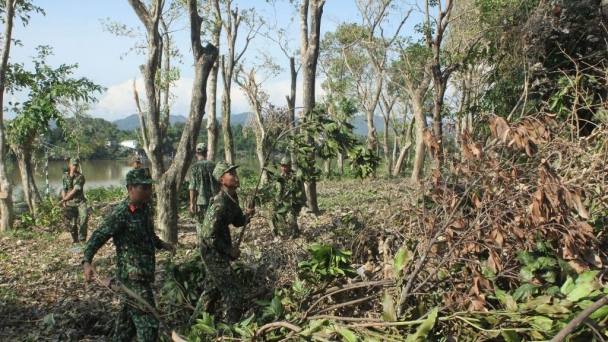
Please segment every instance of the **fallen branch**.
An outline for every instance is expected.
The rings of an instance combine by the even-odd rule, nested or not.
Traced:
[[[325,291],[323,295],[312,304],[305,313],[303,317],[307,317],[311,310],[325,298],[338,293],[349,290],[359,288],[371,286],[383,286],[394,285],[395,281],[391,279],[385,280],[368,282],[364,282],[347,285],[341,286],[335,286],[330,288]]]
[[[311,316],[306,318],[307,320],[324,319],[355,322],[383,322],[383,320],[379,318],[362,318],[348,317],[344,317],[329,315],[314,315],[316,316]]]
[[[287,328],[291,330],[296,333],[302,330],[301,328],[292,324],[285,322],[274,322],[265,325],[261,327],[256,331],[254,336],[252,338],[252,342],[256,341],[258,336],[264,332],[267,331],[282,327]]]
[[[374,295],[368,296],[354,300],[334,305],[324,309],[317,311],[316,314],[318,314],[333,310],[352,305],[367,301],[371,299],[372,298],[380,296],[378,295],[380,294],[376,294]]]
[[[603,306],[608,304],[608,295],[606,295],[584,310],[576,317],[569,322],[563,329],[550,340],[550,342],[560,342],[564,341],[567,336],[571,333],[585,321],[590,315]]]

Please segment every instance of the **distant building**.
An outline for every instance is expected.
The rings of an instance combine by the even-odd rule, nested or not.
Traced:
[[[106,141],[106,147],[110,148],[115,147],[118,145],[117,140],[113,139],[111,139]]]
[[[126,148],[133,149],[138,149],[139,143],[137,140],[124,140],[126,141],[121,141],[119,145]]]

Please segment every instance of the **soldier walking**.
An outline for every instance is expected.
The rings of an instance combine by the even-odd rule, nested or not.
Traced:
[[[229,227],[230,223],[236,227],[244,226],[255,213],[255,209],[246,209],[245,214],[240,207],[236,189],[241,185],[236,171],[237,166],[223,162],[219,162],[214,169],[213,174],[215,179],[219,182],[221,189],[214,198],[207,212],[205,219],[198,236],[206,274],[203,284],[204,289],[196,306],[195,312],[189,322],[194,325],[196,319],[200,317],[202,311],[212,312],[219,299],[222,297],[227,306],[225,321],[230,324],[236,322],[240,319],[244,297],[243,286],[231,267],[229,262],[239,258],[241,252],[238,246],[233,247]]]
[[[61,197],[59,204],[62,209],[62,217],[65,228],[70,232],[74,243],[86,241],[87,235],[87,230],[88,216],[86,200],[84,193],[85,177],[78,170],[80,162],[78,157],[74,157],[69,160],[68,170],[63,172],[62,177],[62,186]]]
[[[276,236],[290,236],[294,237],[300,235],[300,230],[297,222],[297,218],[302,208],[306,201],[303,182],[294,172],[291,161],[287,156],[280,160],[281,174],[276,181],[276,193],[273,211],[270,224],[273,232]]]
[[[91,264],[94,256],[99,249],[112,237],[116,249],[117,261],[117,279],[125,286],[154,307],[155,303],[151,285],[154,281],[155,271],[155,249],[162,249],[167,250],[175,254],[175,248],[172,244],[164,242],[154,233],[153,214],[149,204],[152,197],[152,179],[148,168],[141,168],[130,171],[127,176],[128,197],[117,206],[112,214],[102,222],[101,226],[93,233],[84,250],[84,256],[82,261],[85,279],[89,282],[96,272]],[[140,342],[152,342],[158,340],[159,322],[143,305],[129,298],[126,293],[121,294],[120,310],[115,327],[113,341],[131,341],[136,335]]]
[[[207,148],[205,143],[199,143],[196,147],[196,152],[197,162],[191,166],[190,170],[189,187],[190,209],[191,215],[195,217],[197,222],[197,226],[202,224],[211,199],[219,192],[219,184],[213,176],[213,171],[216,165],[211,161],[206,160],[207,156]]]

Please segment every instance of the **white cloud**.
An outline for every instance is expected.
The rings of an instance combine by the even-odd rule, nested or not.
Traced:
[[[110,86],[94,108],[92,115],[110,121],[121,119],[136,113],[136,106],[133,91],[132,80],[128,80],[120,84]],[[172,89],[173,98],[171,100],[171,111],[173,115],[181,115],[187,117],[189,113],[193,79],[185,77],[177,81]],[[266,89],[270,95],[270,102],[275,105],[281,107],[286,106],[286,95],[290,94],[290,80],[274,80],[263,84],[261,88]],[[231,90],[232,110],[234,114],[250,111],[250,107],[245,95],[238,86],[234,85]],[[136,85],[142,105],[142,110],[145,102],[145,90],[142,78],[137,78]],[[301,84],[299,82],[297,96],[296,107],[301,106]],[[218,91],[218,107],[220,106],[222,90],[220,84]],[[324,95],[324,92],[317,85],[317,96]]]

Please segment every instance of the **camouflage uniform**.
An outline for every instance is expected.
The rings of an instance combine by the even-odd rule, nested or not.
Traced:
[[[218,182],[213,176],[213,171],[216,165],[213,162],[205,160],[200,160],[190,167],[189,190],[197,192],[196,205],[196,212],[197,226],[202,224],[211,199],[218,193],[220,187]],[[202,143],[197,145],[196,152],[199,153],[203,153],[206,149],[206,145]]]
[[[202,311],[212,312],[217,301],[222,297],[226,303],[227,309],[225,318],[228,323],[233,323],[239,320],[242,313],[242,305],[244,300],[242,284],[229,264],[232,259],[229,254],[232,247],[229,225],[240,227],[246,225],[247,219],[240,207],[236,193],[233,197],[222,189],[214,198],[208,210],[203,224],[198,233],[200,246],[204,246],[206,250],[203,261],[206,273],[203,283],[203,291],[196,306],[195,312],[191,319],[192,325],[195,319],[200,318]],[[223,174],[237,167],[221,162],[216,167],[214,171],[214,178],[219,180]]]
[[[62,207],[62,218],[65,229],[70,232],[73,240],[73,242],[86,241],[87,235],[87,230],[88,216],[86,199],[84,195],[84,186],[86,181],[84,175],[77,171],[70,177],[69,170],[62,173],[62,189],[64,197],[74,188],[79,190],[73,198],[65,202],[65,207]],[[71,158],[70,163],[75,164],[79,164],[78,158]]]
[[[302,208],[305,202],[305,196],[303,183],[301,179],[297,177],[294,171],[289,174],[283,174],[277,178],[276,185],[276,194],[273,213],[271,220],[271,226],[274,234],[278,236],[296,236],[300,234],[300,230],[298,226],[297,219],[298,215]],[[281,165],[291,164],[290,159],[286,157],[281,160]]]
[[[117,262],[117,278],[124,285],[146,301],[153,307],[155,306],[154,296],[151,285],[154,281],[155,263],[155,249],[161,249],[163,244],[154,231],[152,210],[148,204],[138,209],[127,197],[117,206],[112,214],[102,222],[101,226],[92,234],[84,250],[83,262],[91,262],[97,251],[111,238],[116,248]],[[122,293],[120,311],[116,322],[113,341],[131,341],[136,335],[140,342],[157,341],[158,337],[159,324],[157,320],[144,306]],[[151,184],[148,168],[142,168],[131,171],[127,174],[127,184]]]

